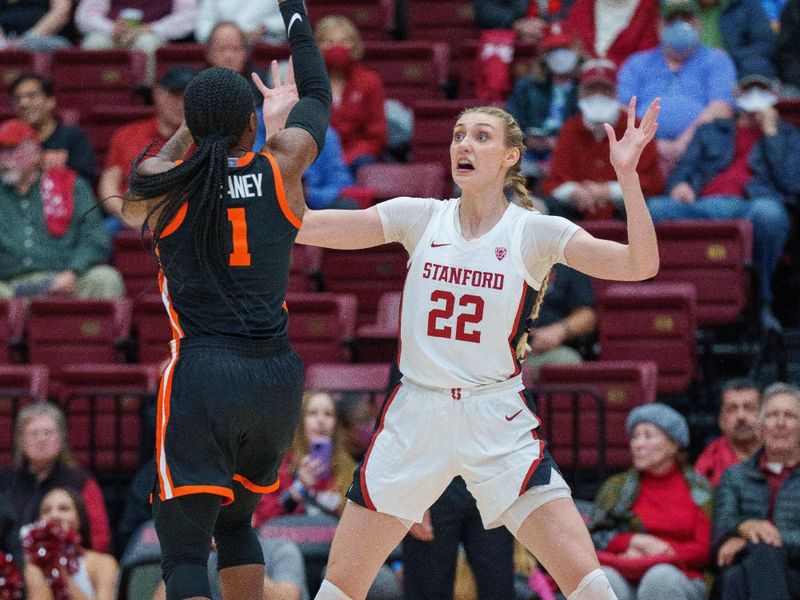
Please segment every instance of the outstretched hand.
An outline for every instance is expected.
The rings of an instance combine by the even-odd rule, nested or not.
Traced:
[[[616,172],[636,170],[642,151],[653,138],[657,129],[657,121],[660,108],[660,97],[653,100],[637,128],[635,122],[637,96],[633,96],[630,101],[627,110],[627,128],[622,138],[617,141],[614,128],[606,122],[604,126],[610,143],[610,161]]]
[[[290,58],[285,82],[281,80],[278,64],[276,60],[271,61],[271,68],[273,88],[267,87],[256,73],[251,74],[252,79],[259,91],[264,97],[263,106],[263,119],[267,132],[267,136],[271,136],[284,128],[289,113],[292,107],[298,102],[299,98],[294,78],[293,66]]]

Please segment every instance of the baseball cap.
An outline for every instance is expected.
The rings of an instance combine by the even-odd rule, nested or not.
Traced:
[[[157,82],[161,86],[168,90],[173,92],[185,90],[189,83],[198,72],[197,70],[185,65],[174,65],[167,69]]]
[[[667,20],[672,16],[679,13],[695,15],[699,13],[699,7],[696,0],[664,0],[661,5],[661,15],[663,19]]]
[[[33,140],[38,141],[38,135],[36,131],[33,127],[21,120],[17,119],[12,119],[4,121],[0,125],[0,146],[15,146],[26,140]]]
[[[616,88],[617,78],[616,65],[608,59],[596,59],[585,62],[580,74],[579,82],[581,86],[596,83],[602,83]]]

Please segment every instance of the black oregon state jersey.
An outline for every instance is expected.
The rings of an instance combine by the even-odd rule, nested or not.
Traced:
[[[225,258],[233,280],[234,301],[226,300],[214,281],[207,281],[195,255],[193,226],[196,221],[198,206],[190,198],[162,233],[157,246],[162,269],[159,275],[159,288],[169,316],[174,338],[215,335],[267,339],[286,337],[288,322],[284,301],[288,280],[292,248],[301,223],[288,206],[281,176],[275,159],[266,152],[258,154],[250,152],[240,158],[228,158],[226,205],[227,221]]]

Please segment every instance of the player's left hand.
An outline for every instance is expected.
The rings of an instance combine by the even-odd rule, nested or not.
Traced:
[[[268,138],[284,128],[288,115],[292,107],[298,102],[299,98],[295,82],[292,62],[290,58],[285,82],[281,80],[278,64],[276,60],[271,61],[271,68],[273,88],[267,87],[256,73],[251,74],[253,81],[264,98],[263,105],[263,119]]]
[[[617,140],[613,126],[607,123],[604,124],[610,146],[610,162],[617,172],[635,170],[644,147],[653,139],[657,129],[657,121],[660,108],[660,98],[656,98],[650,105],[638,127],[635,123],[636,117],[636,95],[630,101],[627,110],[627,128],[622,138]]]

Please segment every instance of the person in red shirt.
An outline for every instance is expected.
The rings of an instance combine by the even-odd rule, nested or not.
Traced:
[[[579,113],[565,122],[558,136],[550,164],[548,177],[540,185],[549,213],[574,220],[619,217],[623,216],[622,192],[609,159],[609,144],[603,125],[606,121],[613,124],[617,136],[621,136],[626,129],[626,117],[617,101],[616,68],[610,60],[602,59],[586,62],[580,74],[578,94]],[[642,153],[638,169],[641,184],[645,197],[659,193],[663,187],[663,177],[658,165],[656,145],[651,142]]]
[[[355,175],[360,166],[379,161],[387,144],[387,123],[384,110],[385,90],[379,74],[360,63],[364,50],[359,32],[350,20],[341,16],[329,16],[320,20],[315,27],[315,37],[328,69],[333,100],[331,115],[331,125],[340,136],[345,160]]]
[[[707,446],[695,462],[695,469],[716,487],[725,471],[732,465],[737,464],[751,456],[759,448],[761,441],[758,420],[761,396],[758,386],[751,379],[741,378],[728,381],[721,390],[721,403],[718,422],[722,435]]]
[[[590,517],[589,528],[598,553],[598,557],[616,596],[621,599],[637,599],[669,598],[673,600],[704,600],[708,597],[703,577],[710,557],[711,512],[713,501],[713,489],[708,481],[690,467],[683,464],[682,451],[689,445],[689,427],[684,417],[665,403],[648,403],[631,410],[626,422],[626,429],[629,436],[633,468],[606,481],[597,496],[595,509]]]
[[[106,163],[98,184],[98,193],[104,209],[111,216],[106,224],[111,233],[118,231],[123,226],[120,215],[124,195],[128,189],[128,176],[133,162],[144,149],[150,146],[149,152],[154,155],[178,129],[183,119],[183,92],[197,71],[187,66],[175,65],[169,68],[161,77],[152,90],[155,112],[152,118],[135,122],[121,127],[115,131],[111,138],[106,159]]]

